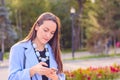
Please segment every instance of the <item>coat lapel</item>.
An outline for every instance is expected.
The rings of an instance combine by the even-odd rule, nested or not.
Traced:
[[[32,42],[30,41],[28,41],[26,45],[25,43],[25,48],[26,48],[25,52],[26,60],[29,62],[30,66],[28,67],[31,67],[39,63],[35,54],[34,50],[32,46]],[[35,79],[36,80],[36,78],[41,80],[42,79],[40,75],[36,74],[33,78],[33,80]]]
[[[28,41],[26,45],[25,43],[26,50],[25,51],[26,60],[28,60],[30,65],[30,67],[35,65],[38,64],[38,61],[33,48],[32,45],[31,41]]]

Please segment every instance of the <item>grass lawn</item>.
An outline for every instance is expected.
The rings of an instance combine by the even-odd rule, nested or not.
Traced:
[[[82,59],[80,60],[90,59],[101,58],[105,58],[112,57],[110,58],[115,57],[120,57],[120,54],[110,54],[108,55],[104,54],[100,54],[98,55],[94,55],[84,56],[82,57],[74,58],[74,60],[79,60]],[[68,58],[70,59],[63,59],[66,60],[73,60],[73,58]]]

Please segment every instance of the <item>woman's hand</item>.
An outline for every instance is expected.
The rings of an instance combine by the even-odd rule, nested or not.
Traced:
[[[46,74],[47,77],[53,80],[58,80],[58,77],[56,72],[58,71],[54,68],[49,68],[51,72],[51,73]]]
[[[44,66],[48,66],[45,62],[41,62],[36,65],[30,68],[30,74],[31,78],[35,73],[37,73],[41,75],[45,75],[46,71],[47,73],[47,68]]]
[[[53,68],[47,68],[48,65],[44,62],[40,62],[40,63],[32,67],[31,67],[30,71],[30,75],[31,77],[36,73],[40,75],[44,75],[49,78],[53,80],[58,80],[58,77],[56,73],[57,70]]]

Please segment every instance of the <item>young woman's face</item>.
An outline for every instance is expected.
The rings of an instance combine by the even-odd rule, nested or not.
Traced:
[[[47,20],[45,21],[44,21],[42,25],[38,26],[38,24],[35,29],[36,29],[37,33],[36,39],[42,44],[45,44],[53,37],[57,27],[56,23],[51,20]]]

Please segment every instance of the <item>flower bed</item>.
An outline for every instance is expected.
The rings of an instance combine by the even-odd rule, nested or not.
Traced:
[[[115,79],[120,78],[120,65],[119,65],[113,64],[115,65],[103,67],[93,68],[95,67],[90,67],[86,69],[81,69],[81,68],[77,70],[73,71],[65,71],[66,76],[66,80],[117,80]]]

